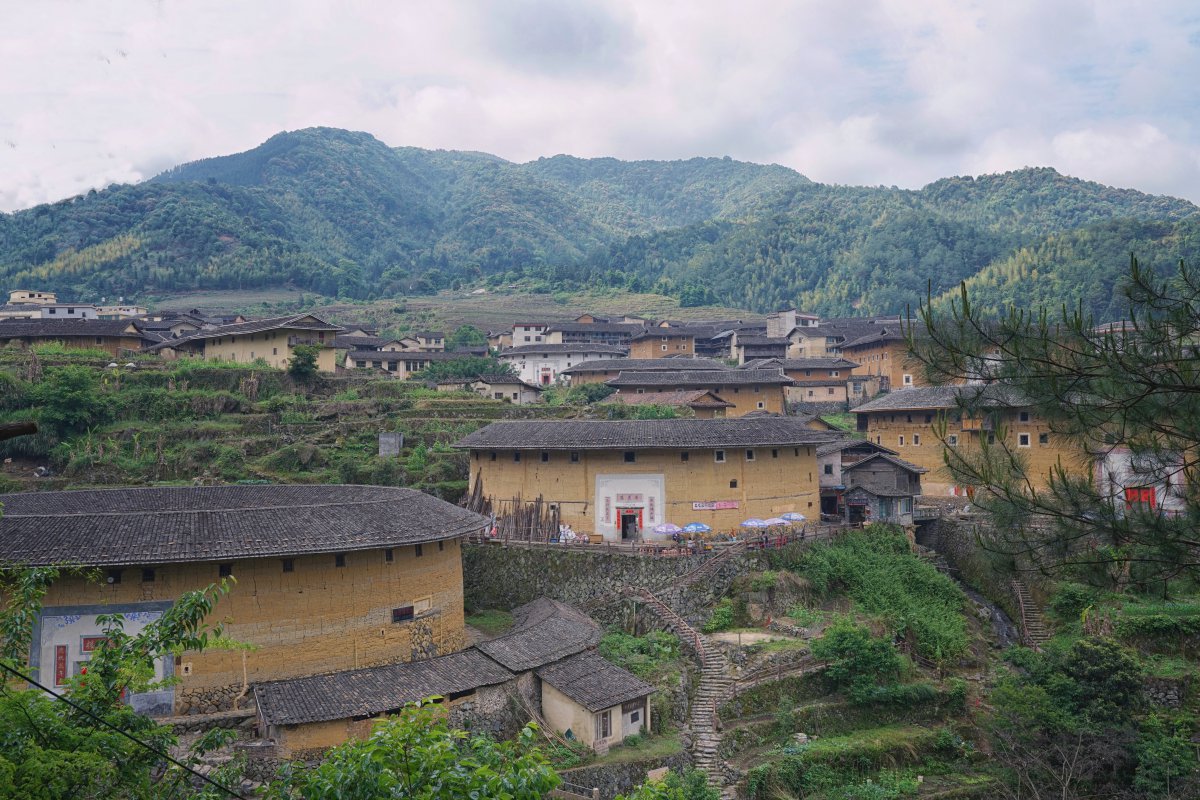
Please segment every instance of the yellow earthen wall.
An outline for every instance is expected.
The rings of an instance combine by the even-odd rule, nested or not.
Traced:
[[[867,439],[896,451],[905,460],[930,470],[922,478],[923,493],[930,495],[944,495],[949,493],[955,483],[946,468],[944,454],[946,447],[938,437],[939,412],[913,411],[889,411],[868,414]],[[1078,448],[1052,433],[1046,423],[1031,414],[1026,422],[1020,421],[1019,411],[1011,411],[998,416],[1008,447],[1026,457],[1029,476],[1039,488],[1046,485],[1051,470],[1060,460],[1070,470],[1087,470],[1088,459]],[[946,436],[957,435],[957,451],[964,453],[977,452],[981,436],[988,433],[969,429],[973,423],[968,420],[968,430],[952,414],[946,423]],[[1019,437],[1023,433],[1029,434],[1030,447],[1018,447]],[[1039,444],[1040,434],[1049,434],[1048,444]],[[919,444],[914,443],[914,435],[919,437]]]
[[[226,636],[255,646],[246,659],[250,683],[410,660],[460,650],[463,645],[463,583],[459,542],[450,539],[439,552],[437,542],[424,544],[419,558],[413,546],[393,548],[393,562],[387,564],[383,549],[345,553],[346,567],[335,567],[335,554],[295,557],[293,572],[283,573],[281,558],[234,561],[232,589],[219,601],[210,621],[223,623]],[[176,599],[186,591],[201,589],[219,581],[217,562],[155,566],[155,582],[143,584],[141,567],[123,568],[120,584],[93,583],[70,575],[52,585],[45,599],[45,606],[120,604]],[[178,659],[180,664],[190,664],[190,676],[175,670],[182,682],[176,694],[242,684],[242,655],[236,651],[208,650],[202,653],[186,652]],[[409,622],[392,623],[391,610],[428,596],[432,612]],[[432,642],[437,652],[417,652]]]
[[[633,341],[630,345],[630,358],[641,359],[653,359],[684,355],[690,356],[694,354],[694,337],[688,336],[668,336],[656,335],[649,338]],[[662,350],[664,344],[668,349]]]
[[[597,474],[662,474],[665,486],[664,519],[681,526],[692,521],[704,522],[717,531],[735,530],[748,517],[769,518],[794,510],[816,520],[819,493],[814,445],[725,449],[726,461],[718,464],[712,449],[688,449],[689,461],[681,461],[681,450],[638,450],[635,463],[624,463],[623,450],[601,451],[579,451],[579,462],[571,463],[568,451],[549,451],[549,462],[542,462],[540,450],[521,451],[521,462],[513,462],[513,450],[498,450],[492,462],[489,450],[471,451],[471,484],[481,476],[485,494],[500,502],[519,496],[526,502],[541,496],[547,502],[559,503],[562,521],[578,532],[594,532]],[[693,510],[693,502],[739,501],[738,509]],[[746,460],[746,449],[754,450],[755,460]],[[729,486],[731,480],[737,480],[736,489]]]
[[[706,389],[726,401],[734,404],[733,408],[726,409],[726,417],[738,417],[754,411],[763,411],[780,414],[784,413],[785,407],[783,386],[776,384],[753,386],[755,385],[721,386],[718,377],[711,386],[692,386],[682,387],[669,383],[658,386],[632,387],[625,387],[620,390],[628,394],[636,394],[638,388],[644,388],[645,392],[667,392],[679,390]],[[763,408],[758,407],[759,402],[763,402]]]
[[[293,350],[287,340],[293,336],[303,340],[318,339],[314,331],[277,329],[250,334],[231,335],[204,340],[204,357],[209,360],[230,361],[241,363],[248,363],[261,358],[274,368],[286,369]],[[318,355],[317,366],[319,371],[333,373],[336,368],[336,351],[331,347],[324,347]],[[326,338],[332,345],[332,334],[327,333]]]

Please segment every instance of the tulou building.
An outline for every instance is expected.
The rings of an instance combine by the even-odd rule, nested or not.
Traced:
[[[182,594],[229,578],[230,592],[217,603],[215,614],[229,638],[255,647],[246,653],[209,649],[160,659],[157,677],[178,676],[175,687],[129,699],[134,708],[149,714],[201,713],[227,709],[257,682],[426,659],[459,651],[463,646],[463,592],[460,540],[487,524],[480,516],[414,490],[370,486],[225,486],[200,488],[146,488],[43,492],[0,496],[0,562],[32,566],[73,565],[97,569],[100,582],[66,573],[49,588],[33,637],[30,665],[43,685],[60,688],[83,669],[104,634],[96,616],[121,613],[131,634],[160,617]]]
[[[491,500],[498,513],[506,512],[506,504],[542,498],[558,511],[561,521],[577,530],[611,541],[640,539],[661,523],[703,522],[716,530],[735,530],[746,517],[772,517],[788,512],[801,512],[815,519],[820,504],[815,447],[836,437],[832,434],[812,429],[804,419],[766,416],[737,419],[690,419],[598,421],[526,421],[496,422],[463,438],[455,446],[469,451],[472,490]]]

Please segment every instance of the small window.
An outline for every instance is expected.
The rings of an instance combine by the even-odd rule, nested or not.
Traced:
[[[958,444],[958,436],[955,434],[949,434],[946,438],[946,444],[951,447],[956,447]]]
[[[823,473],[826,475],[833,475],[833,464],[824,464],[823,467]]]
[[[623,455],[623,459],[624,463],[636,463],[636,453],[633,451],[624,451]]]
[[[342,568],[346,566],[346,557],[344,553],[335,554],[335,567]]]
[[[714,459],[716,463],[724,463],[726,460],[726,454],[724,450],[715,450],[714,453]]]
[[[685,462],[689,461],[690,455],[688,451],[684,451],[680,453],[680,458],[681,462]]]
[[[155,569],[151,568],[142,568],[142,583],[150,583],[155,582],[156,575],[155,573]]]
[[[122,582],[122,570],[118,569],[111,569],[106,571],[106,581],[110,584],[118,584]]]
[[[900,446],[904,446],[905,444],[905,438],[903,435],[899,435],[898,438],[898,445]]]
[[[778,449],[773,449],[772,448],[771,453],[772,458],[778,458],[779,454],[779,453]]]
[[[1030,419],[1030,415],[1028,411],[1019,411],[1018,417],[1020,422],[1028,422]]]
[[[910,374],[904,374],[903,377],[903,384],[907,386],[913,385],[913,376]]]
[[[384,550],[384,559],[386,563],[394,563],[394,551],[391,547]]]
[[[219,564],[218,573],[220,578],[224,578],[231,577],[233,573],[233,563],[226,563],[224,564]]]
[[[490,461],[494,461],[493,462],[497,460],[497,453],[494,451],[490,451],[489,455],[490,459]]]
[[[294,572],[294,559],[283,559],[281,563],[282,563],[282,571],[285,573],[289,573]]]
[[[756,405],[757,409],[764,409],[766,404],[762,401],[758,401]]]
[[[1018,433],[1018,447],[1031,447],[1031,435],[1028,433]]]
[[[579,463],[580,459],[580,455],[579,452],[571,452],[569,457],[570,463]]]
[[[912,442],[913,446],[920,446],[921,443],[919,434],[913,434],[912,438]]]
[[[747,449],[745,452],[745,457],[747,461],[755,461],[755,451],[751,449]]]
[[[548,463],[550,460],[550,454],[546,451],[542,451],[540,454],[540,458],[542,463]]]
[[[521,460],[521,455],[519,451],[513,451],[513,462],[518,464]]]
[[[990,444],[995,444],[996,439],[994,431],[987,434],[987,442],[990,446]]]
[[[1040,433],[1038,439],[1040,445],[1049,445],[1050,437],[1048,433]]]
[[[827,394],[829,395],[833,395],[835,393],[835,389],[833,387],[829,387],[827,390]]]
[[[732,479],[729,483],[729,488],[734,489],[738,488],[738,480],[736,479]]]
[[[415,557],[423,557],[423,548],[422,544],[416,544],[414,547],[414,553]]]
[[[444,544],[445,544],[444,540],[439,540],[438,543],[438,548],[439,552],[444,551]]]
[[[415,615],[413,605],[396,608],[392,609],[392,620],[393,624],[412,620]]]

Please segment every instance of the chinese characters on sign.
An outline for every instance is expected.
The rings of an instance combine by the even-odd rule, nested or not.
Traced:
[[[714,510],[739,509],[739,501],[711,501],[709,502],[693,502],[692,506],[693,510]]]
[[[652,524],[655,520],[655,498],[652,496],[648,499],[647,508],[648,521]]]
[[[67,680],[67,646],[58,644],[55,648],[55,676],[54,678],[55,686],[62,686],[66,684]]]
[[[611,523],[612,517],[611,498],[607,496],[604,497],[603,520],[606,523]]]

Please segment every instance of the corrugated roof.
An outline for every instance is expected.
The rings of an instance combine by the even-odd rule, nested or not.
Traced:
[[[416,490],[377,486],[319,485],[281,486],[161,487],[43,492],[0,495],[5,514],[0,519],[0,562],[34,565],[73,564],[88,566],[141,565],[285,556],[376,549],[452,538],[483,529],[486,518]]]

